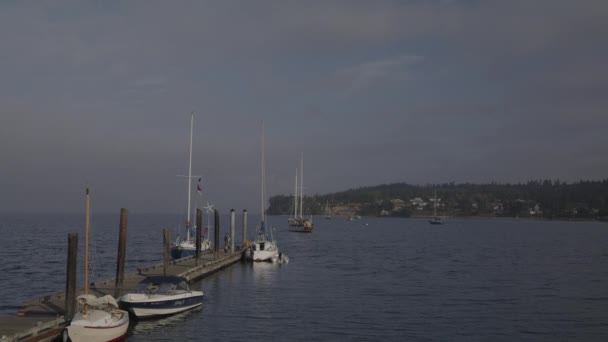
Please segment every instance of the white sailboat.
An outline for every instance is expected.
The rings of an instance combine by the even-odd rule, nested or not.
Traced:
[[[303,216],[303,176],[303,153],[301,157],[300,174],[300,185],[298,188],[297,180],[297,168],[296,171],[296,189],[294,199],[294,220],[289,220],[288,222],[290,226],[299,227],[303,229],[293,229],[289,231],[296,232],[312,232],[314,226],[312,216],[308,219]],[[299,188],[299,204],[298,201],[298,190]]]
[[[330,209],[328,199],[326,202],[326,214],[325,219],[330,219],[332,218],[330,213]]]
[[[87,187],[86,191],[85,214],[85,259],[84,294],[78,297],[79,305],[79,309],[72,319],[64,334],[64,340],[70,340],[74,342],[78,342],[117,341],[123,338],[127,331],[129,324],[129,315],[127,311],[119,310],[115,299],[109,295],[99,298],[88,293],[88,251],[89,229],[89,190]]]
[[[295,177],[294,198],[293,211],[293,215],[290,214],[290,216],[288,220],[288,225],[291,226],[302,226],[302,222],[301,217],[298,217],[298,202],[299,204],[298,197],[298,168],[296,168]]]
[[[187,192],[188,196],[187,203],[186,236],[186,238],[182,240],[178,238],[175,243],[171,248],[171,255],[173,259],[177,259],[195,255],[196,251],[196,239],[190,235],[191,223],[190,217],[191,203],[191,191],[192,187],[191,180],[194,178],[202,178],[199,176],[192,176],[192,151],[193,123],[194,115],[192,112],[191,117],[190,134],[189,165],[188,176],[185,177],[188,179],[188,188]],[[204,252],[210,249],[211,245],[209,240],[201,240],[201,252]]]
[[[249,259],[256,262],[267,261],[272,262],[281,259],[281,255],[276,241],[274,238],[272,228],[267,227],[266,214],[266,210],[265,206],[266,202],[265,183],[265,171],[264,148],[264,129],[262,123],[261,156],[261,216],[262,218],[260,224],[257,228],[255,241],[252,244],[251,249],[248,254]]]
[[[434,192],[434,197],[433,201],[434,205],[433,204],[434,209],[433,216],[429,221],[430,224],[439,225],[443,224],[445,222],[444,221],[443,217],[437,216],[437,202],[436,189]]]

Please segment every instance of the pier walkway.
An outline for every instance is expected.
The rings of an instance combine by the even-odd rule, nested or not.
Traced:
[[[39,341],[52,341],[61,335],[66,324],[64,319],[65,307],[65,291],[55,293],[31,300],[22,304],[20,310],[13,315],[9,314],[0,315],[0,342],[26,341],[30,342]],[[185,277],[189,282],[195,281],[203,278],[210,274],[236,263],[241,259],[242,250],[235,248],[234,254],[226,253],[222,250],[216,256],[213,252],[202,254],[197,263],[195,257],[188,257],[170,262],[166,274]],[[135,272],[124,274],[123,294],[132,289],[143,279],[148,276],[163,275],[163,263],[139,269]],[[115,279],[101,280],[91,284],[89,292],[97,296],[114,295],[115,287]],[[77,295],[82,293],[84,289],[77,289]]]

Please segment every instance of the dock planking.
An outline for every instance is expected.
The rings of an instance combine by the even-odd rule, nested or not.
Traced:
[[[14,315],[0,315],[0,342],[19,341],[51,341],[60,336],[66,323],[63,316],[65,312],[65,291],[61,291],[28,301],[21,305],[21,309]],[[197,281],[211,274],[236,263],[241,260],[242,249],[236,249],[233,254],[221,252],[217,253],[213,252],[202,254],[198,261],[193,256],[169,262],[167,269],[167,275],[172,275],[184,277],[190,282]],[[140,268],[133,272],[124,275],[123,288],[121,295],[132,289],[147,276],[164,275],[164,264],[160,263],[148,267]],[[88,291],[96,296],[115,295],[115,278],[113,278],[92,283]],[[77,290],[77,296],[83,292],[82,288]]]

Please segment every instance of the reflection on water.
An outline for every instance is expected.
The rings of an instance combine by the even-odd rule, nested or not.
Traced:
[[[162,334],[167,330],[171,330],[176,325],[182,324],[190,318],[195,318],[194,315],[200,315],[203,310],[203,306],[200,306],[193,309],[174,315],[165,317],[140,320],[136,319],[131,316],[131,321],[128,334],[129,336],[136,335],[156,335]]]

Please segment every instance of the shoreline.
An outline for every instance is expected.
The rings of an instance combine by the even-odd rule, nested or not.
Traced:
[[[527,217],[485,216],[444,216],[446,220],[460,219],[467,220],[498,220],[521,221],[552,221],[575,222],[587,222],[608,223],[608,217],[595,219],[575,218],[553,218],[553,219],[538,217]],[[415,215],[407,217],[391,216],[368,216],[358,215],[363,219],[368,218],[407,219],[429,219],[433,217],[433,215]],[[332,216],[332,219],[341,219],[348,220],[349,216],[341,216]],[[289,216],[289,214],[276,214],[270,215],[268,216]],[[319,215],[311,215],[314,217],[324,217],[325,215],[321,214]]]

